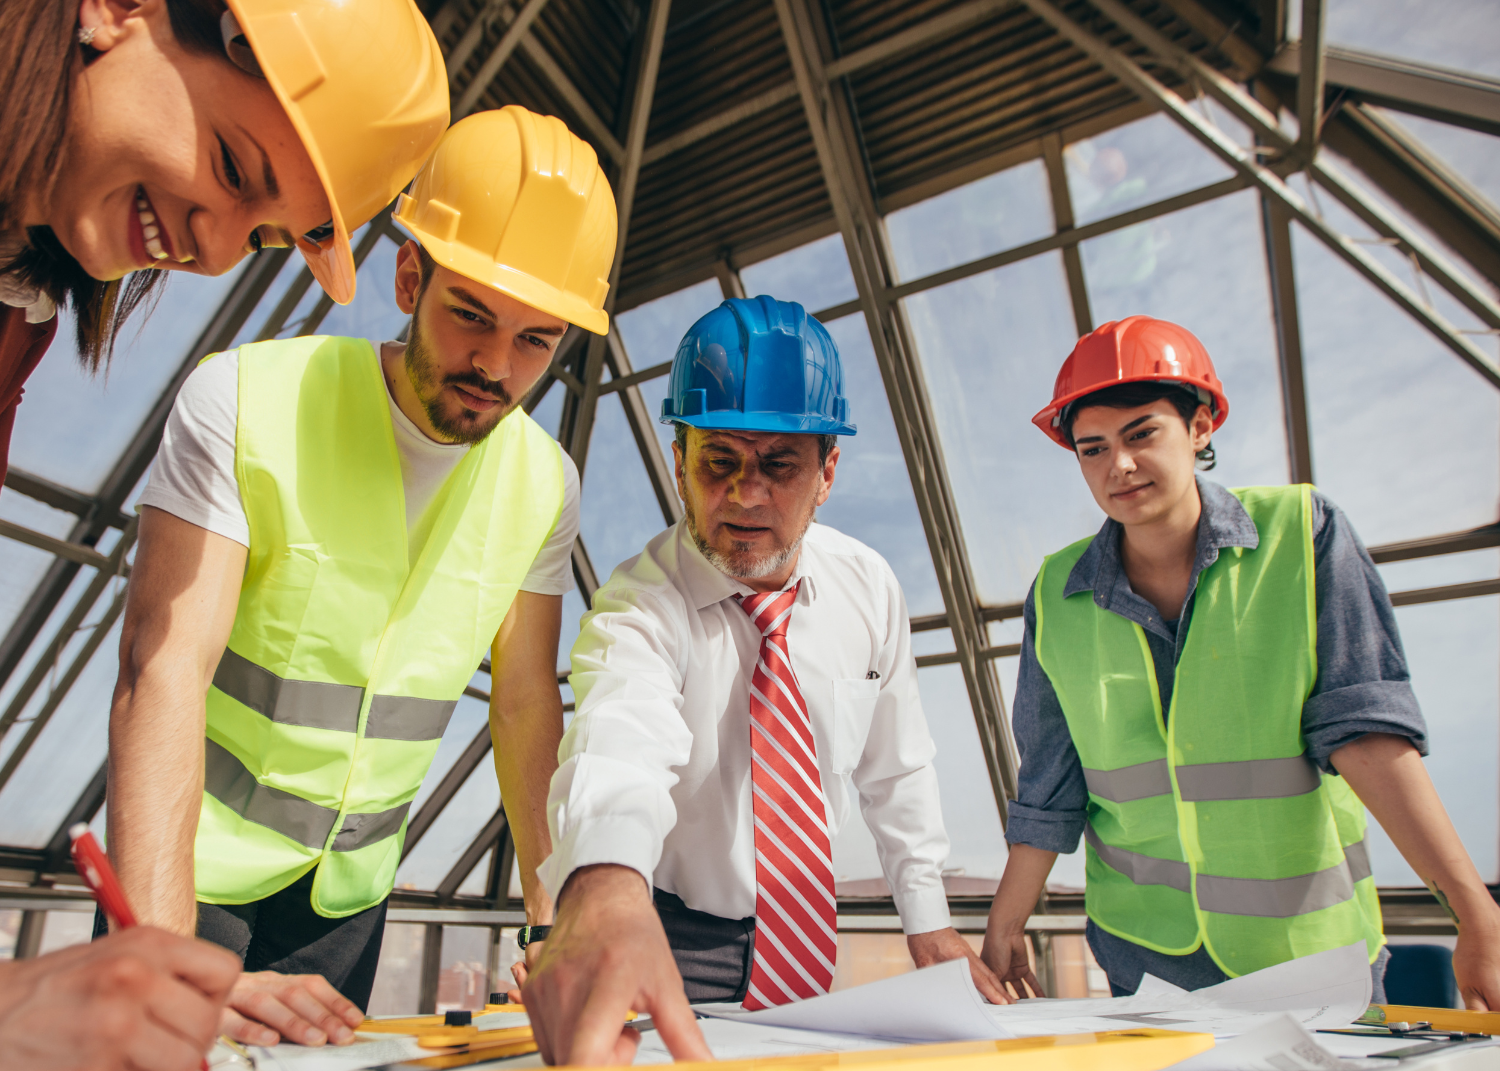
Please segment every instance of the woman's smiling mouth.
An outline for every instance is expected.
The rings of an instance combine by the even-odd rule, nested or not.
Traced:
[[[146,254],[155,261],[174,259],[170,238],[167,234],[164,226],[157,216],[142,186],[138,186],[135,197],[135,207],[137,218],[141,227],[142,239]],[[183,258],[184,261],[192,258]]]

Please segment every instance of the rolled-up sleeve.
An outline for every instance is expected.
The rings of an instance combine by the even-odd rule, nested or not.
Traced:
[[[916,934],[946,928],[951,922],[941,873],[951,847],[943,822],[937,775],[932,764],[936,752],[921,704],[906,605],[898,583],[887,570],[888,607],[886,633],[877,661],[882,683],[864,750],[851,778],[860,798],[862,816],[870,830],[905,933]]]
[[[673,768],[688,762],[693,736],[681,716],[682,676],[676,655],[684,640],[678,633],[682,616],[663,603],[662,596],[626,586],[609,586],[596,593],[593,611],[585,616],[572,655],[571,684],[576,702],[575,715],[559,747],[559,767],[551,782],[547,807],[554,852],[538,868],[539,879],[555,901],[573,870],[595,864],[618,864],[637,870],[650,886],[666,839],[678,816],[670,793],[678,778]]]
[[[1006,841],[1066,855],[1076,850],[1086,822],[1087,790],[1081,763],[1053,686],[1037,660],[1034,644],[1035,620],[1034,584],[1023,607],[1024,626],[1016,693],[1012,714],[1012,727],[1020,758],[1016,799],[1010,801]]]
[[[1428,750],[1426,723],[1413,690],[1393,608],[1379,573],[1344,513],[1324,495],[1313,493],[1318,676],[1311,694],[1303,707],[1302,726],[1309,756],[1326,772],[1336,773],[1329,760],[1332,753],[1370,733],[1385,733],[1408,737],[1423,756]]]

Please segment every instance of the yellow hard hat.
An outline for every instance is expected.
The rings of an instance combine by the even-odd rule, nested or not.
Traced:
[[[355,272],[349,235],[393,200],[432,152],[449,123],[449,92],[443,57],[428,23],[412,0],[228,0],[223,36],[231,59],[244,67],[242,34],[259,69],[287,113],[317,171],[333,212],[329,223],[296,240],[314,276],[333,300],[345,305],[355,297]]]
[[[518,105],[472,114],[449,129],[408,195],[401,195],[393,218],[420,243],[435,261],[466,277],[599,335],[608,332],[608,317],[603,308],[618,235],[615,199],[593,149],[557,118],[540,116]]]

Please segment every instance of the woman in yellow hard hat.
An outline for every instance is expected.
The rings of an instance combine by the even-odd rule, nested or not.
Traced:
[[[150,268],[220,275],[263,246],[296,244],[333,300],[348,303],[356,285],[348,235],[393,199],[432,151],[449,121],[447,83],[438,43],[412,0],[363,0],[357,5],[318,0],[7,0],[0,7],[0,184],[0,479],[22,386],[56,333],[55,306],[72,305],[80,357],[91,369],[107,358],[121,322],[163,278]]]

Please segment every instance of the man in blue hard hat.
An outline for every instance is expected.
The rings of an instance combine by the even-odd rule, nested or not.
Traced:
[[[852,779],[917,965],[965,958],[982,993],[997,1003],[1006,999],[995,977],[951,926],[940,872],[950,847],[941,816],[932,742],[921,707],[904,598],[891,568],[874,550],[813,520],[834,483],[839,435],[852,435],[838,352],[829,334],[797,304],[764,297],[728,300],[693,325],[677,350],[661,420],[676,424],[675,469],[686,516],[618,568],[596,595],[571,656],[577,713],[562,743],[548,805],[554,852],[537,871],[560,909],[524,995],[544,1056],[554,1063],[631,1062],[636,1036],[620,1026],[629,1010],[647,1013],[677,1059],[710,1058],[687,1002],[741,1001],[752,1010],[827,993],[838,954],[831,843],[851,814],[843,780]]]

